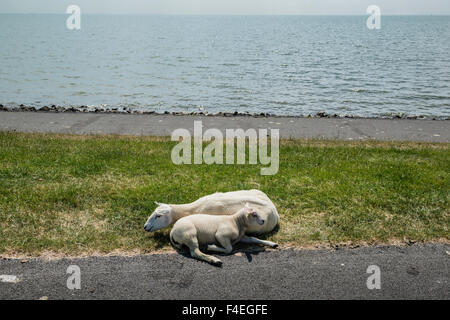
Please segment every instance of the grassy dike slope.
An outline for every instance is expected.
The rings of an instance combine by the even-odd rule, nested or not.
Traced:
[[[111,252],[115,250],[146,252],[169,248],[168,229],[147,235],[143,229],[144,222],[155,207],[153,202],[186,203],[213,192],[257,188],[267,193],[277,206],[281,217],[280,229],[268,238],[285,246],[333,245],[345,242],[364,243],[416,240],[420,241],[449,240],[449,224],[450,156],[449,144],[281,140],[279,173],[273,176],[260,176],[260,165],[173,165],[170,158],[171,150],[175,143],[166,138],[141,137],[0,133],[0,255],[38,255],[47,252],[72,255]]]

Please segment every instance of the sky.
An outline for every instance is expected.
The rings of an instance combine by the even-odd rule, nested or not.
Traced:
[[[91,14],[194,14],[243,15],[291,14],[304,15],[366,15],[366,8],[370,5],[380,6],[382,14],[391,15],[404,14],[415,15],[419,14],[450,15],[450,0],[69,0],[0,0],[0,13],[59,13],[64,14],[68,6],[74,4],[80,7],[82,13]]]

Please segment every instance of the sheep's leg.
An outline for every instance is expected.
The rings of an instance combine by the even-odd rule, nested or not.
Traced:
[[[240,242],[252,244],[259,244],[269,246],[273,248],[279,247],[278,246],[278,244],[270,241],[263,240],[253,237],[243,236],[240,240]]]
[[[223,253],[230,253],[227,250],[227,249],[220,247],[216,245],[208,245],[207,250],[209,251],[213,251]]]
[[[214,256],[205,254],[200,251],[199,248],[195,248],[190,250],[191,256],[200,260],[202,260],[217,266],[221,266],[222,265],[222,261]]]
[[[208,250],[220,252],[224,253],[229,254],[232,252],[232,247],[231,242],[229,238],[224,236],[216,235],[216,238],[219,243],[219,244],[223,246],[223,248],[220,247],[216,245],[208,245]]]
[[[214,256],[205,254],[201,252],[199,248],[197,239],[195,237],[194,239],[190,241],[186,244],[190,249],[190,253],[193,258],[197,258],[197,259],[205,261],[214,265],[220,266],[222,265],[222,261],[215,257]]]

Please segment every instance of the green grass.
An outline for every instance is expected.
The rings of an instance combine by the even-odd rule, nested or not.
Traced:
[[[107,253],[115,250],[145,252],[169,248],[168,229],[147,235],[143,229],[144,222],[155,207],[153,202],[186,203],[213,192],[257,188],[267,193],[277,206],[281,217],[280,229],[268,238],[286,246],[332,245],[342,243],[365,243],[415,240],[420,241],[449,240],[449,223],[450,155],[449,144],[315,141],[289,140],[281,141],[279,173],[273,176],[260,176],[260,165],[173,165],[170,159],[170,152],[175,143],[165,138],[100,136],[83,136],[0,133],[0,255],[24,254],[39,255],[47,251],[73,255],[92,252]]]

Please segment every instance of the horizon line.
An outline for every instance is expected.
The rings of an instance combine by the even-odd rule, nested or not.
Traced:
[[[344,14],[345,13],[339,14],[326,13],[322,14],[256,14],[242,14],[224,13],[226,14],[214,13],[90,13],[85,13],[81,12],[84,15],[118,15],[159,16],[367,16],[370,14],[350,14],[352,13]],[[382,16],[450,16],[450,13],[412,13],[382,13]],[[0,14],[23,15],[69,15],[66,13],[57,13],[51,12],[47,13],[25,12],[0,12]]]

